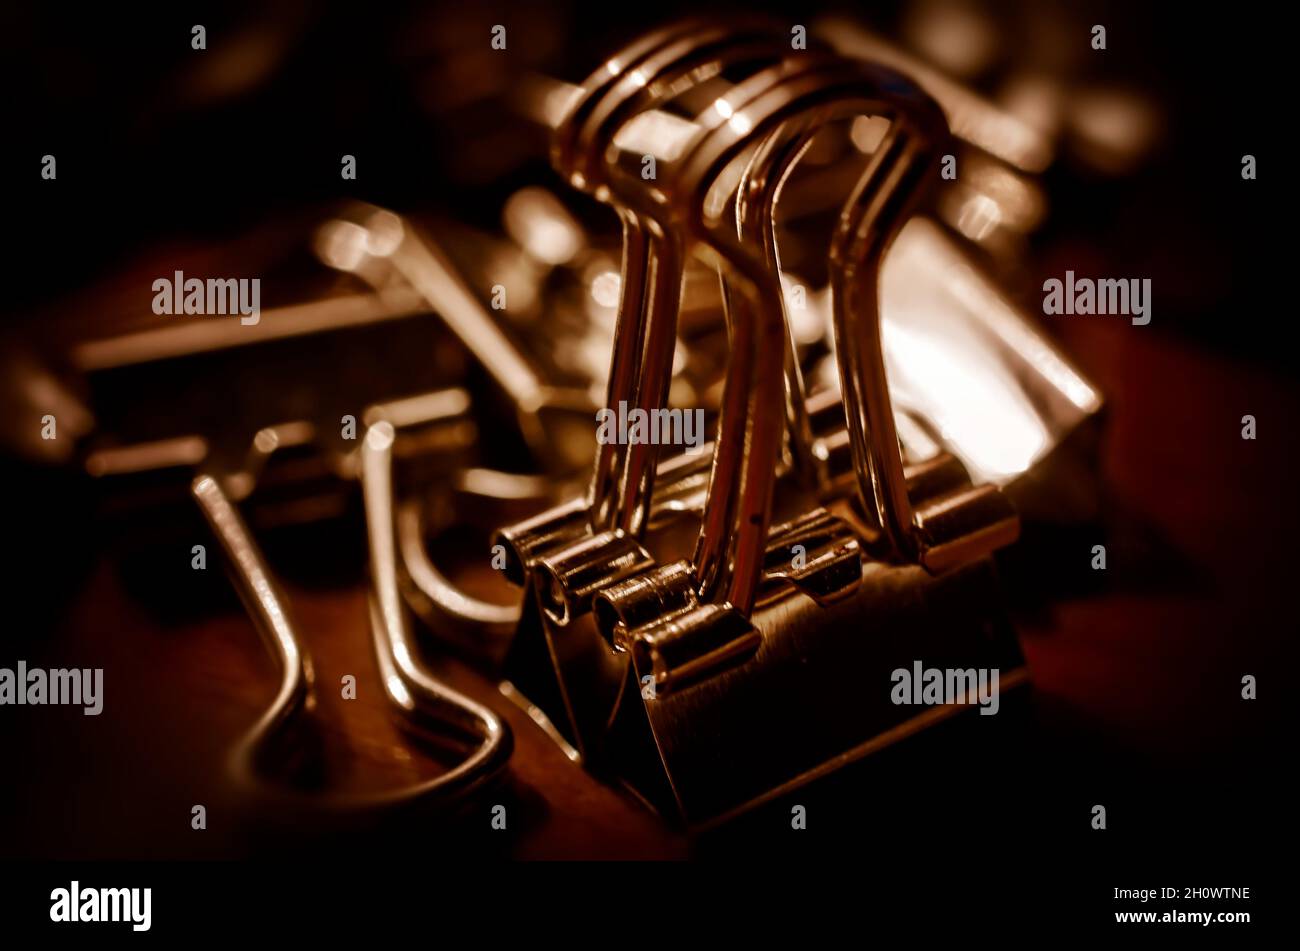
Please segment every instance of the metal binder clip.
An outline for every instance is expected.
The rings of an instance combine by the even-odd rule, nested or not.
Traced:
[[[312,301],[267,311],[254,326],[208,321],[178,324],[81,344],[73,353],[74,363],[87,375],[101,429],[84,445],[86,472],[112,486],[112,502],[185,503],[184,517],[197,504],[228,558],[235,585],[278,667],[280,685],[273,702],[232,754],[231,769],[241,791],[300,810],[338,814],[403,805],[444,805],[460,799],[496,775],[510,755],[511,734],[494,713],[441,685],[420,663],[408,630],[392,608],[391,540],[371,518],[372,566],[376,603],[369,635],[391,702],[418,738],[461,754],[460,764],[429,781],[377,794],[347,794],[330,790],[321,775],[311,660],[241,509],[255,525],[297,524],[342,515],[356,494],[357,454],[337,429],[342,414],[357,413],[369,402],[429,387],[431,370],[427,355],[443,349],[418,295],[402,288]],[[465,449],[473,437],[467,392],[452,389],[381,406],[391,414],[421,410],[426,439],[410,441],[429,458]],[[353,348],[372,353],[384,373],[348,372]],[[211,403],[216,380],[228,381],[236,366],[241,385],[231,401]],[[435,379],[449,368],[440,365],[431,372]]]
[[[510,551],[509,576],[525,587],[525,611],[505,672],[508,695],[526,697],[526,709],[576,756],[593,757],[622,687],[624,662],[603,649],[587,614],[592,593],[653,565],[653,558],[639,541],[656,513],[663,519],[699,508],[706,459],[683,456],[658,467],[655,445],[598,444],[589,496],[498,533]],[[690,23],[659,31],[617,55],[587,81],[556,129],[552,163],[574,184],[618,208],[624,231],[623,280],[608,392],[610,407],[630,405],[647,412],[665,406],[685,253],[678,233],[661,222],[663,211],[645,197],[642,180],[622,181],[604,159],[616,133],[633,116],[721,69],[723,64],[757,57],[775,62],[785,49],[771,28],[739,33],[723,27]]]
[[[1016,641],[991,600],[987,560],[979,561],[935,577],[919,565],[866,562],[853,595],[822,605],[791,587],[768,599],[744,598],[753,589],[732,583],[727,599],[663,597],[680,577],[708,579],[707,562],[661,568],[642,584],[656,596],[648,600],[628,583],[597,595],[597,616],[612,626],[611,637],[631,654],[632,668],[608,741],[622,778],[650,802],[695,824],[715,822],[824,774],[953,712],[948,707],[916,714],[889,701],[890,671],[917,661],[948,667],[1021,667]],[[853,111],[891,117],[891,131],[854,192],[840,230],[858,241],[839,240],[838,264],[858,263],[854,276],[875,296],[879,280],[861,270],[876,264],[911,209],[947,129],[940,112],[907,79],[886,69],[855,65],[813,69],[770,84],[748,100],[728,97],[728,112],[740,121],[719,126],[687,162],[696,169],[714,169],[739,152],[745,135],[766,133],[777,123],[813,110],[821,117]],[[840,324],[850,430],[889,412],[889,402],[866,408],[856,401],[885,392],[884,378],[871,383],[863,375],[884,366],[863,352],[879,346],[876,304],[865,289],[844,302]],[[914,534],[903,538],[895,552],[914,562],[932,556],[929,568],[950,567],[1008,538],[1003,511],[982,501],[966,509],[960,495],[952,507],[972,517],[958,522],[951,548]],[[743,245],[715,228],[710,241],[750,288],[762,286]],[[880,511],[870,469],[859,475],[865,500],[895,543],[897,512]],[[771,451],[772,442],[732,442],[730,452]],[[726,563],[732,578],[747,563],[739,549]],[[756,309],[773,294],[748,294]],[[1024,676],[1016,671],[1001,680],[1006,687]],[[742,497],[739,511],[752,510],[755,500]],[[732,468],[752,467],[752,459],[740,458]],[[854,305],[868,308],[861,318],[847,310]]]
[[[997,484],[1012,498],[1036,546],[1063,526],[1095,519],[1099,503],[1096,449],[1103,396],[1031,314],[1025,312],[989,277],[990,260],[1005,267],[1019,256],[1018,236],[1038,226],[1045,202],[1037,176],[1052,163],[1054,147],[1049,136],[844,16],[816,22],[811,30],[843,55],[888,65],[909,76],[938,102],[948,118],[959,160],[975,171],[958,184],[941,185],[928,214],[950,225],[943,229],[927,217],[916,216],[898,237],[885,264],[882,293],[886,362],[894,373],[890,384],[895,406],[943,431],[937,442],[959,459],[977,480]],[[966,244],[980,245],[979,259],[967,253]]]

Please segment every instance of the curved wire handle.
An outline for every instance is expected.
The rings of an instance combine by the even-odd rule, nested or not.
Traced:
[[[215,476],[201,473],[191,484],[192,494],[230,562],[236,587],[280,672],[280,684],[273,702],[231,753],[231,770],[238,786],[291,808],[333,813],[347,813],[416,804],[449,805],[458,802],[491,780],[505,765],[513,746],[509,727],[491,711],[437,682],[420,665],[399,611],[393,612],[397,588],[383,569],[393,562],[391,524],[387,536],[372,537],[372,558],[378,546],[380,567],[371,566],[377,589],[371,599],[371,635],[387,693],[411,727],[451,729],[477,744],[473,753],[452,770],[430,780],[387,792],[362,794],[322,793],[294,790],[267,778],[269,761],[281,757],[289,744],[311,738],[306,721],[316,705],[312,662],[290,618],[284,598],[249,531]]]
[[[428,537],[446,528],[448,506],[430,506],[425,499],[416,497],[397,502],[396,527],[402,573],[398,576],[407,602],[415,613],[438,635],[476,654],[489,653],[512,636],[521,616],[522,602],[503,604],[476,597],[446,576],[431,558],[427,544]],[[555,494],[549,481],[541,477],[474,468],[458,474],[459,484],[454,491],[464,491],[493,503],[516,504],[527,501],[541,504]]]
[[[607,406],[630,405],[648,412],[663,407],[667,397],[685,252],[679,234],[665,227],[639,200],[611,190],[604,156],[616,132],[632,117],[679,93],[683,84],[693,84],[718,73],[728,63],[755,57],[778,58],[788,48],[777,27],[770,22],[747,18],[739,24],[689,20],[650,34],[612,57],[585,82],[553,136],[552,164],[572,185],[615,207],[624,226],[623,277],[607,396]],[[657,452],[652,446],[599,444],[588,497],[591,525],[595,531],[618,529],[640,536],[649,519]]]
[[[779,282],[781,273],[780,255],[776,237],[776,211],[785,183],[812,142],[817,129],[787,123],[768,135],[755,150],[742,175],[735,197],[736,234],[741,243],[757,243],[761,248],[767,265]],[[786,391],[786,428],[791,467],[802,486],[821,491],[826,481],[826,471],[816,452],[813,430],[792,322],[782,292],[780,302],[786,325],[785,381]],[[729,306],[733,295],[727,272],[722,271],[724,306]]]
[[[737,85],[697,122],[702,126],[679,162],[673,162],[655,184],[654,197],[663,207],[658,216],[680,228],[714,255],[727,272],[733,310],[731,351],[706,509],[693,560],[698,602],[732,606],[744,616],[752,610],[762,576],[781,427],[780,391],[768,383],[784,372],[784,321],[779,278],[761,254],[708,214],[705,198],[712,183],[758,137],[773,133],[782,123],[805,116],[810,109],[833,103],[871,113],[882,113],[931,133],[934,148],[947,132],[943,115],[917,88],[893,71],[817,56],[791,57]],[[869,176],[867,187],[860,188],[854,198],[867,206],[867,218],[896,211],[880,202],[895,193],[889,187],[915,188],[915,181],[883,183]],[[627,172],[611,176],[611,187],[637,194],[638,182]]]
[[[761,26],[738,42],[731,31],[721,27],[669,42],[644,59],[628,64],[622,86],[616,86],[593,114],[605,117],[605,126],[590,130],[583,153],[592,164],[579,173],[583,181],[593,181],[596,155],[605,165],[598,179],[602,194],[613,198],[649,224],[648,231],[660,234],[680,248],[684,234],[680,209],[673,206],[682,193],[671,176],[650,186],[608,160],[606,155],[618,130],[634,115],[681,91],[681,86],[718,73],[729,63],[777,63],[755,80],[768,85],[790,49]],[[756,543],[761,552],[754,565],[760,573],[771,487],[777,459],[767,460],[766,430],[746,433],[747,406],[754,383],[753,369],[754,323],[741,307],[732,306],[732,340],[718,441],[712,458],[710,504],[706,509],[695,561],[700,590],[712,600],[736,604],[746,611],[752,606],[754,591],[734,588],[727,550],[739,530],[750,544],[741,547],[747,552]],[[649,325],[639,394],[653,409],[661,406],[671,352],[671,325]],[[779,332],[784,323],[779,307],[776,314],[766,313],[761,379],[766,382],[786,374],[794,362],[785,360]],[[648,447],[632,445],[628,454],[628,473],[652,471]],[[752,449],[752,458],[766,460],[767,492],[750,468],[742,471],[741,461],[751,456],[742,446]],[[697,144],[718,114],[711,108],[695,121],[702,130],[691,141]],[[747,498],[762,500],[747,507],[745,519],[737,526],[737,514]],[[636,502],[647,506],[650,494],[641,491]],[[808,51],[809,61],[822,61],[822,53]],[[802,387],[786,385],[785,392],[795,395]],[[778,360],[773,364],[768,347],[774,345]],[[774,316],[777,335],[768,334]],[[748,474],[753,492],[742,482]],[[782,413],[776,408],[778,428]],[[776,388],[778,402],[783,390]]]
[[[860,498],[866,511],[873,515],[895,554],[937,573],[977,559],[1016,540],[1020,521],[1009,501],[992,485],[969,486],[933,499],[922,507],[913,507],[896,428],[882,346],[881,281],[884,256],[912,213],[940,151],[941,141],[935,137],[942,119],[939,107],[915,86],[909,96],[920,104],[914,115],[892,124],[843,210],[831,244],[831,288],[839,371]]]
[[[840,92],[809,91],[816,105],[798,119],[787,118],[752,157],[737,202],[737,234],[744,244],[747,232],[761,236],[765,256],[775,272],[779,266],[772,215],[783,179],[817,130],[828,122],[881,110],[892,118],[889,131],[846,202],[831,245],[832,298],[846,422],[863,511],[881,531],[893,553],[937,573],[982,556],[1016,539],[1019,522],[1008,501],[993,486],[972,486],[964,479],[914,508],[896,431],[881,341],[880,276],[886,252],[916,208],[948,133],[941,108],[910,80],[877,67],[879,91],[865,94],[852,77],[831,65],[826,72]],[[758,122],[746,114],[743,125]]]
[[[428,789],[460,794],[478,785],[504,765],[511,751],[513,741],[507,725],[489,709],[436,680],[418,660],[418,650],[407,622],[398,581],[398,561],[391,470],[395,433],[391,424],[383,420],[368,428],[361,450],[361,474],[371,563],[372,595],[372,627],[385,686],[390,698],[409,719],[424,725],[451,726],[480,741],[476,750],[456,768],[434,780]]]

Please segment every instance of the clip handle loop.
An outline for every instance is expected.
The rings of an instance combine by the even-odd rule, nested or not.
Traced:
[[[926,153],[912,135],[893,123],[845,206],[831,247],[833,316],[843,396],[860,497],[895,551],[914,561],[920,554],[913,528],[913,511],[906,484],[885,369],[881,332],[880,289],[883,259],[888,248],[905,223],[934,156]]]
[[[669,389],[685,255],[678,228],[664,223],[665,209],[646,199],[642,181],[626,187],[606,160],[616,133],[632,118],[679,93],[684,82],[693,84],[719,73],[727,64],[755,57],[776,60],[789,48],[780,25],[757,18],[745,18],[740,24],[687,20],[645,37],[614,56],[587,79],[554,132],[551,163],[574,186],[617,208],[624,225],[623,277],[607,393],[607,406],[625,405],[648,412],[664,407]],[[625,531],[639,538],[648,524],[658,452],[656,446],[599,444],[588,495],[592,531]]]

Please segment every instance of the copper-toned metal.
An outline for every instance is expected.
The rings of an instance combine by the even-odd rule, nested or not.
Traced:
[[[269,777],[272,767],[283,763],[287,742],[301,754],[315,700],[311,659],[290,617],[289,608],[248,529],[216,478],[206,474],[194,478],[192,493],[229,560],[237,589],[280,670],[280,683],[275,700],[232,754],[232,767],[238,783],[261,799],[281,802],[287,808],[327,812],[348,812],[417,804],[448,804],[470,794],[496,775],[508,759],[512,745],[510,730],[490,710],[447,688],[422,667],[401,616],[395,576],[395,549],[391,527],[371,519],[372,576],[376,587],[371,614],[371,634],[386,691],[397,709],[413,726],[436,729],[469,744],[472,751],[459,765],[432,780],[384,793],[354,794],[300,790]],[[368,441],[363,478],[370,486],[367,504],[382,508],[385,500],[376,496],[386,476],[383,439]]]
[[[1019,532],[1018,515],[995,486],[967,487],[931,500],[914,509],[908,493],[881,343],[880,282],[885,252],[905,223],[926,176],[932,172],[936,156],[933,145],[925,141],[926,130],[901,125],[890,129],[844,212],[831,244],[832,279],[835,325],[842,386],[861,500],[875,517],[894,553],[936,572],[977,559],[1017,539]],[[898,204],[882,217],[872,214],[868,199]],[[882,187],[894,189],[878,200],[873,193]]]
[[[856,690],[842,679],[885,674],[906,659],[938,656],[963,667],[976,662],[1018,669],[1019,653],[998,608],[989,563],[964,548],[951,564],[964,566],[935,581],[921,568],[854,562],[853,583],[832,588],[830,599],[791,586],[760,602],[738,579],[762,579],[762,568],[748,568],[743,537],[720,568],[738,601],[710,600],[697,588],[686,564],[670,565],[598,594],[597,613],[633,661],[609,735],[613,768],[643,796],[695,824],[712,822],[802,784],[916,730],[952,710],[916,715],[884,703],[885,691],[856,717],[843,714]],[[885,237],[898,231],[926,184],[917,171],[933,162],[947,135],[941,113],[916,87],[892,71],[859,65],[813,64],[717,111],[727,119],[696,145],[682,165],[700,181],[719,170],[743,147],[746,135],[762,135],[783,121],[785,132],[798,136],[797,116],[812,124],[857,112],[890,116],[892,130],[855,190],[844,216],[863,233]],[[748,362],[759,370],[749,380],[751,391],[773,376],[770,360],[781,351],[779,293],[772,270],[726,226],[706,219],[702,204],[690,206],[686,225],[724,261],[750,311],[732,322],[738,340],[747,320],[758,326]],[[775,468],[776,395],[754,393],[744,438],[732,441],[732,452],[761,452],[770,470]],[[805,539],[843,573],[835,524],[814,511],[801,522],[773,531],[774,538]],[[898,461],[901,489],[935,494],[965,482],[946,458],[904,476],[891,418],[892,458]],[[841,327],[865,339],[850,343],[850,358],[873,339],[879,352],[878,316],[847,313]],[[880,376],[867,391],[873,399],[885,386],[883,360],[857,368],[857,381],[872,370]],[[765,520],[753,517],[753,498],[737,504],[765,534]],[[715,458],[714,478],[727,429],[727,403]],[[733,469],[756,471],[756,458],[741,458]],[[866,410],[851,393],[849,413]],[[832,541],[829,551],[816,547],[818,537]],[[879,266],[879,258],[863,257],[863,267]]]
[[[569,536],[567,526],[582,525],[570,507],[503,536],[523,542],[511,546],[526,580],[525,598],[538,601],[535,615],[526,614],[507,674],[513,690],[546,712],[555,728],[587,757],[597,745],[623,678],[624,659],[608,657],[587,613],[592,595],[622,579],[650,569],[655,561],[637,540],[649,519],[655,495],[656,447],[638,444],[599,450],[589,501],[591,531]],[[716,72],[726,63],[760,59],[777,60],[786,48],[766,28],[752,36],[716,26],[689,31],[685,39],[670,29],[661,34],[662,44],[643,43],[594,74],[570,108],[571,121],[560,121],[555,162],[577,184],[620,206],[629,234],[647,236],[647,293],[640,299],[626,280],[610,380],[611,402],[632,396],[633,405],[647,411],[665,406],[683,258],[681,230],[664,224],[672,212],[647,194],[645,179],[626,175],[606,158],[618,129],[640,111]],[[687,461],[677,472],[692,479],[697,464]],[[638,246],[628,242],[626,252],[633,256]],[[537,670],[550,659],[550,673]]]
[[[694,589],[687,603],[700,615],[689,622],[682,611],[646,630],[629,632],[628,640],[652,668],[657,688],[667,690],[708,673],[716,663],[738,664],[756,645],[729,611],[743,618],[753,610],[767,557],[768,529],[782,419],[780,391],[763,383],[780,377],[787,348],[779,278],[763,254],[746,245],[723,221],[708,218],[703,199],[708,186],[755,136],[769,134],[781,123],[836,98],[823,92],[828,87],[845,100],[845,86],[856,80],[857,109],[900,111],[887,88],[898,78],[863,67],[809,59],[803,62],[785,62],[735,87],[702,123],[700,137],[659,188],[673,202],[684,228],[714,253],[725,268],[731,290],[733,349],[707,504],[693,560]],[[723,648],[712,629],[730,632],[746,649]],[[678,567],[659,568],[664,584],[686,584]],[[618,615],[616,599],[604,615]],[[690,655],[695,648],[705,651],[699,658]]]
[[[605,160],[618,132],[632,119],[691,86],[717,76],[730,63],[777,61],[789,50],[788,35],[781,24],[744,17],[739,22],[685,21],[652,34],[611,58],[586,81],[557,126],[552,147],[552,163],[574,185],[615,206],[624,224],[625,243],[623,288],[606,404],[615,408],[623,403],[648,412],[665,406],[685,256],[681,235],[664,224],[660,203],[646,200],[645,178],[630,180]],[[598,447],[590,496],[593,529],[643,532],[652,500],[656,453],[651,446],[610,444]],[[645,286],[632,286],[638,276]]]

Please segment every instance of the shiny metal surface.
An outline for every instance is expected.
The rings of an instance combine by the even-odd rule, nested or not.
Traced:
[[[764,239],[758,256],[695,202],[687,204],[686,223],[722,262],[728,276],[734,346],[709,495],[695,563],[679,562],[623,581],[596,595],[597,618],[609,641],[633,658],[605,742],[615,770],[651,801],[673,804],[690,823],[745,809],[755,802],[878,746],[891,730],[906,732],[905,718],[890,710],[896,722],[817,710],[805,692],[788,684],[753,686],[768,678],[805,674],[819,691],[837,670],[887,670],[878,639],[845,636],[846,622],[892,611],[915,613],[915,590],[926,586],[913,570],[867,565],[862,586],[856,540],[826,513],[815,513],[766,538],[780,415],[772,388],[761,385],[781,372],[777,360],[787,353],[774,241]],[[916,87],[888,71],[811,63],[754,81],[754,102],[747,101],[743,83],[695,147],[685,150],[685,179],[693,185],[716,176],[746,145],[748,135],[764,135],[777,123],[811,110],[814,123],[847,113],[885,111],[895,122],[846,206],[837,240],[846,232],[878,238],[879,256],[861,253],[853,259],[863,270],[838,274],[840,292],[854,277],[874,292],[888,236],[900,229],[926,184],[916,173],[932,163],[947,131],[941,114]],[[888,486],[901,492],[910,529],[911,510],[880,348],[878,302],[859,314],[857,298],[838,304],[840,343],[851,437],[890,448]],[[830,549],[812,549],[842,576],[818,599],[789,572],[772,576],[797,583],[757,608],[767,625],[749,622],[764,564],[750,567],[746,526],[778,563],[787,556],[791,539],[830,540]],[[922,614],[889,622],[924,633],[930,655],[949,637],[968,658],[989,662],[989,647],[954,618]],[[780,186],[769,184],[807,144],[786,125],[786,141],[767,140],[763,162],[750,165],[752,194],[769,215]],[[993,534],[979,518],[957,525],[966,546],[926,565],[935,570],[976,562],[966,573],[988,574],[989,564],[978,560]],[[719,473],[743,473],[741,487],[762,497],[738,498],[728,520],[715,493]],[[1019,654],[995,604],[987,603],[975,625],[1004,624],[994,646],[1015,667]],[[892,542],[890,512],[874,489],[862,496]],[[926,510],[951,513],[971,496],[958,492]],[[720,574],[727,596],[711,602],[707,596],[710,571]],[[759,702],[780,708],[780,725],[759,723]],[[793,748],[771,755],[774,729],[795,737]],[[973,600],[958,596],[966,625],[982,612]],[[740,206],[739,223],[762,226],[762,216]],[[918,603],[933,606],[943,599],[933,583]],[[708,536],[727,525],[728,554]],[[862,365],[862,349],[874,347],[875,362]],[[836,268],[845,260],[842,242],[831,257]],[[919,645],[908,638],[902,649],[910,658]],[[789,698],[801,711],[792,715],[782,703]],[[673,193],[661,180],[656,187],[671,200]],[[743,407],[753,420],[734,423]],[[864,459],[857,456],[859,482],[863,482]],[[842,698],[844,685],[827,695]]]
[[[643,301],[629,285],[626,274],[610,379],[610,401],[632,396],[638,409],[655,409],[665,405],[681,280],[683,234],[666,207],[652,196],[664,185],[660,178],[648,194],[644,179],[626,174],[605,157],[620,124],[679,88],[673,84],[716,74],[727,61],[779,56],[783,47],[766,31],[752,42],[742,35],[738,43],[728,29],[691,29],[684,40],[672,28],[616,57],[588,80],[558,127],[553,161],[574,183],[620,205],[625,225],[625,263],[636,254],[635,236],[647,234],[648,276],[661,282]],[[525,599],[538,599],[538,614],[525,613],[507,676],[513,690],[531,699],[585,756],[597,747],[625,665],[621,658],[610,658],[587,612],[592,594],[654,565],[650,553],[621,532],[638,534],[648,520],[653,497],[654,448],[639,444],[598,450],[590,496],[594,527],[611,518],[609,503],[622,512],[614,530],[555,543],[549,528],[525,528],[525,538],[541,533],[549,547],[533,549],[533,564],[524,564]],[[735,418],[724,405],[736,392],[729,360],[722,419]],[[552,671],[538,675],[537,658],[548,655],[554,660]],[[718,446],[708,493],[718,492]],[[576,164],[569,141],[587,164]]]
[[[935,578],[918,566],[900,568],[867,561],[851,598],[825,606],[793,591],[756,609],[752,617],[756,649],[744,665],[720,665],[717,675],[643,701],[645,679],[671,660],[672,641],[684,632],[665,626],[638,642],[618,718],[611,728],[611,746],[623,753],[615,772],[661,811],[696,827],[717,823],[814,780],[968,708],[953,705],[919,709],[889,703],[889,672],[922,657],[927,664],[947,668],[1000,667],[1003,692],[1025,682],[1023,661],[1000,601],[992,568],[987,559]]]

